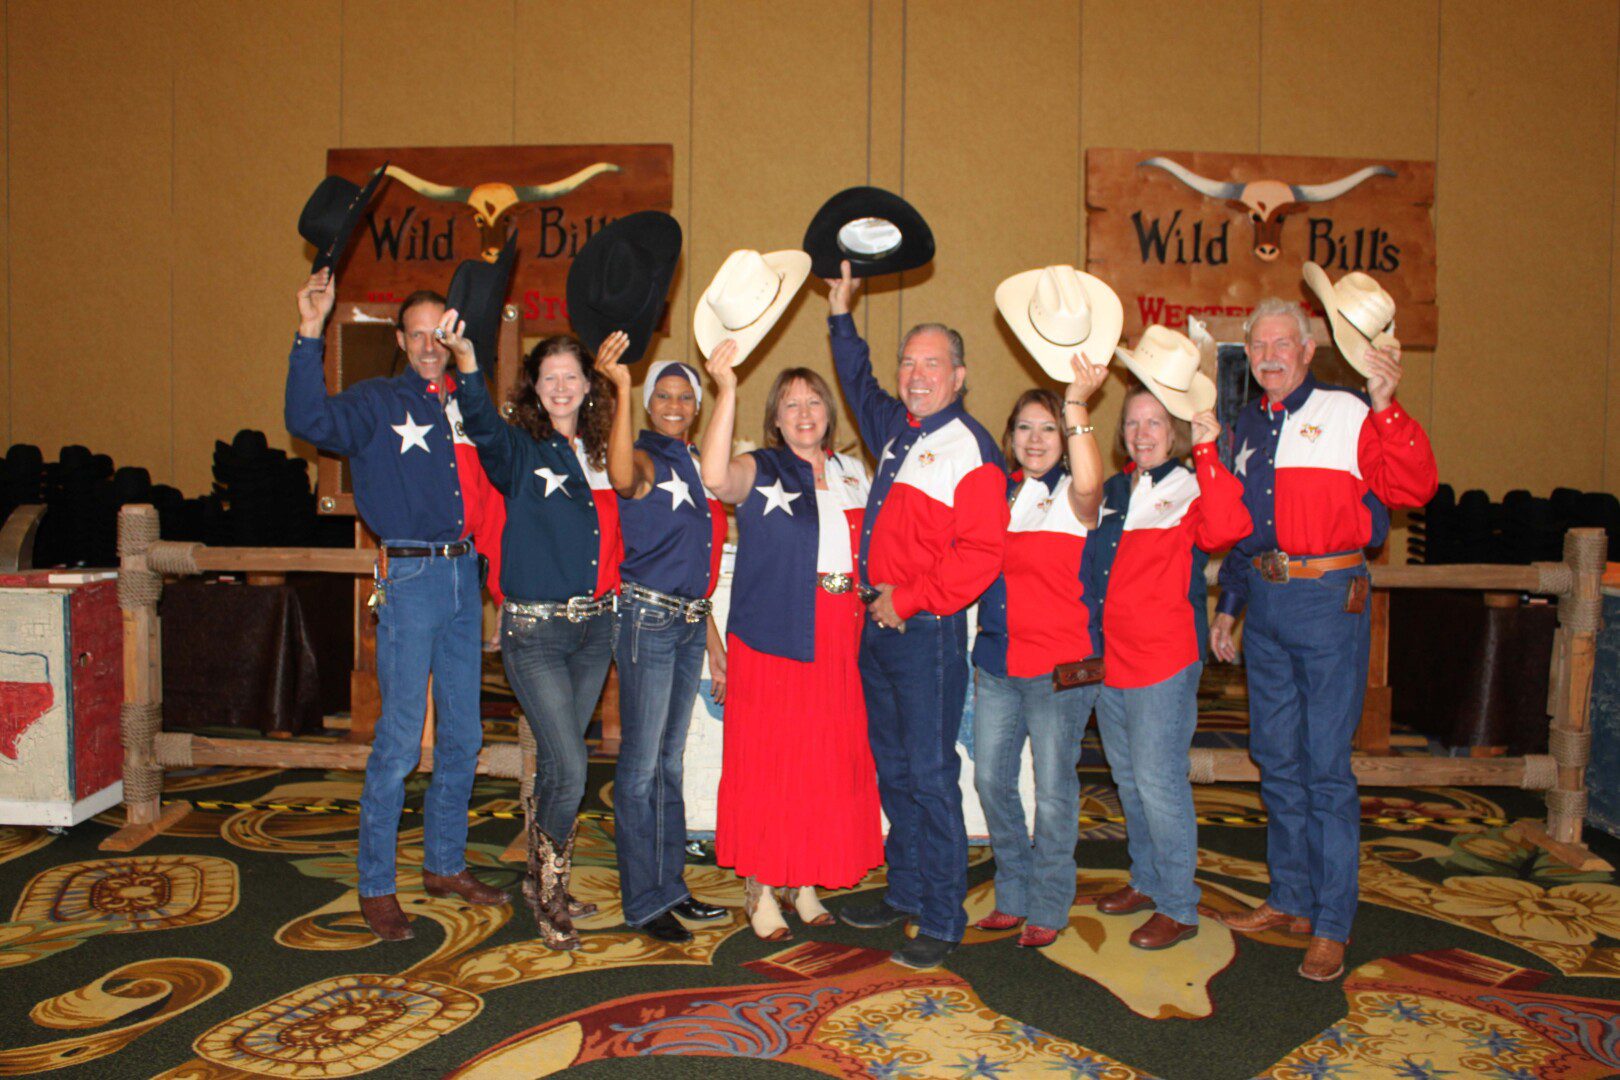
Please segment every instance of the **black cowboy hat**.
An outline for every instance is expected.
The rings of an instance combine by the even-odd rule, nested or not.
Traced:
[[[932,260],[935,250],[931,229],[918,211],[901,197],[878,187],[852,187],[833,196],[817,211],[806,232],[802,247],[812,258],[812,273],[821,278],[838,278],[841,274],[840,261],[850,260],[852,275],[858,279],[902,272],[924,266]]]
[[[340,176],[328,176],[320,183],[307,201],[300,215],[298,229],[300,235],[316,249],[312,273],[330,266],[334,271],[365,210],[386,174],[387,163],[383,163],[362,187]]]
[[[566,297],[569,317],[575,332],[593,355],[605,339],[615,331],[624,331],[631,341],[620,362],[629,365],[643,359],[661,317],[682,245],[682,228],[672,216],[660,211],[641,211],[616,220],[592,236],[574,258],[567,280]]]
[[[473,344],[478,364],[491,371],[498,360],[496,355],[499,327],[517,252],[515,229],[508,237],[497,259],[492,263],[476,258],[463,261],[456,270],[448,289],[447,307],[455,310],[465,325],[465,336]]]

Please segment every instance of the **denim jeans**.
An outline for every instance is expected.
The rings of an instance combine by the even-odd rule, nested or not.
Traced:
[[[502,611],[502,655],[507,676],[536,740],[535,812],[539,827],[559,842],[565,841],[574,825],[584,795],[588,757],[584,735],[602,691],[612,653],[615,617],[608,611],[574,623],[563,617],[544,619]]]
[[[1125,814],[1132,887],[1153,899],[1158,911],[1183,924],[1196,924],[1200,891],[1196,883],[1197,829],[1188,765],[1189,750],[1196,725],[1196,694],[1203,663],[1195,662],[1169,678],[1151,686],[1128,689],[1102,687],[1098,698],[1097,713],[1103,745]]]
[[[360,896],[371,897],[393,894],[396,888],[396,845],[406,777],[417,767],[430,677],[436,709],[434,765],[424,807],[424,871],[449,876],[464,870],[469,803],[482,736],[479,702],[481,675],[481,600],[477,555],[471,552],[458,557],[416,557],[391,559],[377,616],[376,655],[381,707],[362,789],[357,863]],[[386,545],[428,546],[424,540],[388,539]]]
[[[616,650],[620,692],[621,741],[614,790],[617,859],[625,922],[634,927],[643,925],[690,897],[684,878],[686,829],[683,789],[683,761],[688,730],[699,685],[707,638],[707,622],[687,622],[683,617],[640,600],[621,599],[619,635]]]
[[[1051,676],[1005,677],[975,669],[975,786],[988,826],[996,862],[995,909],[1049,929],[1065,928],[1076,891],[1079,794],[1078,766],[1083,735],[1098,692],[1096,685],[1055,691]],[[1027,740],[1032,751],[1036,799],[1033,846],[1018,788],[1022,748]]]
[[[868,713],[869,740],[877,770],[881,805],[891,824],[884,846],[888,870],[887,903],[916,917],[919,931],[948,942],[959,942],[966,927],[967,845],[959,782],[960,764],[956,746],[967,686],[966,621],[964,613],[943,617],[922,613],[907,620],[904,634],[869,621],[863,625],[859,664]]]
[[[1248,611],[1243,641],[1250,698],[1250,748],[1261,774],[1261,792],[1269,818],[1267,860],[1272,885],[1268,902],[1280,912],[1311,918],[1315,935],[1348,941],[1358,900],[1360,801],[1351,763],[1351,742],[1362,713],[1370,644],[1370,604],[1355,615],[1342,610],[1349,580],[1367,573],[1359,566],[1282,584],[1268,583],[1251,573]]]

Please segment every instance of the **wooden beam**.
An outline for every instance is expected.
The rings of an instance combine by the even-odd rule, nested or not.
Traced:
[[[181,801],[162,806],[149,822],[125,824],[98,844],[98,850],[125,853],[134,850],[179,822],[192,810],[190,802]]]
[[[1521,786],[1525,771],[1525,758],[1460,758],[1417,756],[1382,756],[1353,754],[1352,765],[1358,785],[1370,787],[1449,786]],[[1246,750],[1200,748],[1193,751],[1194,756],[1207,758],[1213,762],[1213,782],[1258,782],[1259,772]]]
[[[47,508],[43,505],[36,504],[18,505],[9,515],[0,531],[0,572],[19,572],[33,569],[33,551],[37,530]]]
[[[375,552],[357,549],[330,548],[198,547],[193,554],[199,571],[259,572],[264,573],[316,572],[371,574],[375,560]]]
[[[195,766],[211,765],[241,767],[306,768],[363,772],[371,751],[371,746],[342,742],[320,743],[281,739],[243,739],[202,736],[191,736],[189,758]],[[510,768],[501,765],[491,757],[500,748],[486,745],[480,753],[476,772],[483,775],[495,775],[517,780]],[[432,747],[425,747],[418,768],[422,771],[431,771],[433,762]]]
[[[1591,852],[1583,843],[1558,841],[1549,834],[1543,822],[1536,819],[1524,819],[1511,826],[1508,833],[1546,851],[1561,862],[1579,871],[1597,871],[1610,872],[1615,868],[1607,861]]]

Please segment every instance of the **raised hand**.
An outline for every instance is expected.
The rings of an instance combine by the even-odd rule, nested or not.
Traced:
[[[841,262],[841,277],[836,279],[824,279],[829,289],[829,313],[836,316],[849,313],[860,284],[858,280],[853,278],[850,263],[847,259]]]
[[[1369,349],[1364,356],[1364,362],[1367,366],[1367,389],[1374,411],[1381,411],[1392,405],[1402,374],[1400,343],[1386,338],[1382,346]]]
[[[1085,404],[1107,378],[1110,370],[1106,363],[1094,364],[1075,353],[1070,361],[1074,376],[1065,393],[1065,404]]]
[[[706,362],[706,368],[720,393],[734,392],[737,385],[737,378],[733,362],[738,350],[735,340],[728,337],[717,345]]]
[[[631,373],[619,360],[627,350],[630,343],[628,335],[622,331],[615,331],[606,338],[598,349],[595,367],[620,393],[621,399],[629,390],[632,383]]]
[[[434,332],[434,336],[443,344],[455,359],[458,370],[464,373],[470,373],[477,370],[477,359],[472,342],[465,337],[465,324],[455,309],[447,309]]]
[[[310,276],[296,294],[300,322],[299,333],[305,337],[319,337],[324,330],[325,323],[335,305],[335,285],[330,268],[324,268]]]
[[[1206,410],[1195,415],[1191,419],[1193,441],[1195,445],[1214,443],[1219,437],[1221,430],[1221,426],[1213,411]]]

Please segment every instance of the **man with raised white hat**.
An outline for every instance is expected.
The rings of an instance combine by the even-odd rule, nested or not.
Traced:
[[[1437,487],[1436,461],[1424,430],[1394,399],[1402,373],[1399,342],[1393,336],[1394,302],[1369,274],[1353,273],[1332,284],[1320,267],[1307,262],[1304,277],[1324,306],[1341,354],[1367,380],[1365,393],[1320,383],[1309,372],[1316,346],[1305,311],[1296,303],[1270,297],[1259,302],[1245,325],[1249,363],[1263,396],[1241,411],[1234,428],[1234,472],[1242,480],[1255,531],[1228,554],[1220,574],[1222,593],[1210,631],[1211,652],[1220,660],[1235,660],[1233,628],[1246,606],[1244,649],[1250,704],[1250,742],[1268,815],[1269,898],[1255,910],[1223,920],[1234,929],[1252,932],[1280,928],[1313,935],[1299,974],[1320,982],[1339,977],[1358,898],[1359,797],[1350,761],[1351,741],[1361,716],[1371,642],[1364,548],[1384,542],[1388,527],[1387,507],[1422,506]]]
[[[878,463],[860,539],[860,578],[876,587],[861,641],[859,660],[881,802],[890,824],[885,847],[889,884],[885,897],[843,907],[844,923],[869,930],[915,919],[919,934],[894,954],[895,961],[914,968],[936,968],[961,939],[966,923],[967,849],[956,746],[967,686],[966,610],[1000,575],[1009,516],[1003,458],[997,442],[961,405],[966,369],[961,336],[944,325],[927,323],[911,328],[901,343],[897,374],[898,396],[885,392],[873,374],[868,346],[857,333],[849,310],[857,285],[846,260],[840,278],[828,280],[830,341],[841,386],[854,409],[864,442]]]

